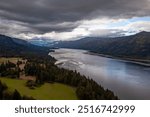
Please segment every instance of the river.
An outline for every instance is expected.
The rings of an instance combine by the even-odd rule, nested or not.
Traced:
[[[121,99],[126,99],[124,100],[131,99],[129,100],[136,99],[150,99],[150,67],[148,67],[125,61],[121,61],[121,60],[104,57],[92,54],[88,54],[88,52],[84,50],[66,49],[56,49],[55,52],[51,52],[50,55],[56,58],[57,60],[56,64],[60,67],[66,68],[67,69],[76,70],[82,74],[93,79],[94,80],[105,88],[107,88],[111,90]]]

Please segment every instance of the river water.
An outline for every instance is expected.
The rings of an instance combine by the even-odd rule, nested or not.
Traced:
[[[88,52],[84,50],[66,49],[56,49],[55,52],[52,52],[49,54],[59,60],[55,63],[59,66],[67,69],[76,70],[82,74],[93,79],[94,80],[105,88],[107,88],[111,90],[121,99],[150,99],[150,67],[148,67],[125,61],[121,61],[121,60],[103,57],[96,55],[92,54],[88,54]]]

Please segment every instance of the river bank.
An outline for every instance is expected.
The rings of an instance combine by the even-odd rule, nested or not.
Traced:
[[[150,67],[150,60],[138,59],[128,58],[118,57],[109,55],[101,54],[91,51],[88,51],[84,53],[86,54],[95,55],[108,58],[115,59],[119,60],[120,61],[131,63],[140,65]]]

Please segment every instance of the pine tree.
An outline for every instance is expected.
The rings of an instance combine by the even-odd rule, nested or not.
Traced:
[[[14,93],[13,94],[13,100],[21,100],[21,96],[19,92],[15,89]]]

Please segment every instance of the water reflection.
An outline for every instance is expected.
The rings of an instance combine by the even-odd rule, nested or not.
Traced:
[[[58,49],[54,52],[50,54],[57,59],[57,63],[63,63],[58,65],[65,68],[79,71],[80,73],[90,77],[100,84],[106,88],[110,89],[116,93],[121,99],[150,99],[150,68],[135,64],[127,62],[109,58],[102,57],[95,55],[87,54],[87,52],[83,50],[63,49]]]

